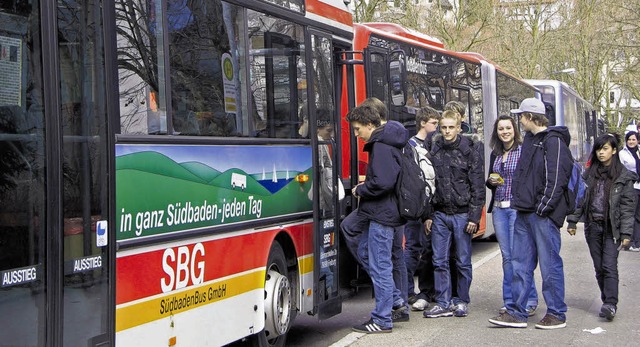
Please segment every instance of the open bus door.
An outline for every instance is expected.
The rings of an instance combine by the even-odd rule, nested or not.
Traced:
[[[307,53],[311,55],[307,78],[309,133],[314,151],[313,193],[314,207],[314,273],[314,309],[319,319],[325,319],[340,313],[342,309],[342,301],[339,291],[339,243],[340,201],[344,196],[344,188],[340,181],[340,139],[334,135],[339,132],[340,114],[337,100],[341,99],[342,70],[337,68],[333,42],[330,35],[319,31],[310,30],[311,49]]]

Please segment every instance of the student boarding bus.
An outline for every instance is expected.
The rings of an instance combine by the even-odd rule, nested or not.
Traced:
[[[467,111],[463,119],[462,130],[465,135],[486,144],[491,135],[493,124],[499,115],[510,115],[510,109],[517,108],[523,99],[536,96],[534,87],[502,70],[497,66],[476,53],[463,53],[447,50],[438,39],[391,23],[366,23],[354,25],[354,50],[361,52],[363,64],[355,67],[355,84],[356,100],[358,104],[368,97],[375,97],[383,101],[389,110],[389,118],[403,123],[411,132],[415,133],[415,113],[420,107],[429,106],[441,111],[447,102],[454,100],[464,103]],[[359,176],[364,175],[367,159],[361,150],[363,144],[357,141],[349,131],[348,123],[342,125],[343,158],[342,162],[343,171],[349,175],[351,185],[356,184]],[[492,222],[483,215],[478,236],[488,237],[493,234]],[[485,167],[489,166],[489,147],[484,145]]]
[[[338,238],[339,211],[338,186],[341,138],[318,137],[319,126],[340,129],[343,71],[336,53],[352,50],[352,17],[342,0],[162,0],[6,1],[0,3],[0,279],[1,345],[40,346],[217,346],[243,339],[255,345],[283,346],[287,331],[298,314],[313,314],[324,319],[340,312]]]
[[[599,118],[594,107],[565,82],[554,80],[525,80],[539,90],[539,98],[544,102],[549,120],[551,125],[562,125],[568,127],[571,137],[570,149],[574,158],[584,164],[588,160],[595,138],[605,132],[603,120]]]

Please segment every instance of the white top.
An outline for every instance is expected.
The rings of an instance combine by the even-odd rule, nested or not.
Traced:
[[[625,145],[621,151],[620,150],[619,156],[620,160],[627,169],[638,174],[639,174],[636,170],[636,164],[635,159],[631,151],[630,151]],[[640,182],[636,181],[634,184],[634,188],[640,190]]]

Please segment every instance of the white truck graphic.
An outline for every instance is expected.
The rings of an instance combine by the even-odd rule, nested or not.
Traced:
[[[243,190],[246,188],[246,176],[241,174],[236,173],[232,173],[231,176],[231,185],[234,190],[237,186],[238,187]]]

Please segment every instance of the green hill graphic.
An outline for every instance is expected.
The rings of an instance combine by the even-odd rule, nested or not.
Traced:
[[[221,174],[221,172],[205,164],[194,161],[189,162],[184,162],[179,164],[197,176],[203,179],[204,181],[209,182]]]
[[[157,152],[150,151],[148,152],[141,152],[120,156],[116,159],[116,170],[120,170],[131,169],[175,178],[185,180],[201,183],[205,183],[208,182],[168,157]]]
[[[130,239],[139,236],[148,236],[192,229],[286,215],[303,212],[311,213],[312,201],[307,197],[312,181],[302,182],[292,181],[274,195],[269,194],[262,196],[244,191],[229,189],[146,172],[136,169],[123,169],[116,172],[116,206],[118,211],[126,211],[134,220],[128,224],[120,225],[124,219],[118,218],[116,222],[116,230],[120,230],[116,236],[118,240]],[[149,211],[160,211],[163,224],[145,225],[136,225],[135,220],[136,216]],[[230,215],[222,216],[230,211],[229,204],[241,207],[240,213],[235,216]],[[246,177],[249,187],[260,185]],[[260,215],[257,215],[256,204],[259,204]],[[194,210],[202,206],[208,206],[211,208]],[[177,218],[192,218],[188,221]],[[242,170],[232,170],[237,174]],[[171,189],[161,189],[164,187],[171,187]],[[310,173],[311,169],[304,172]]]

